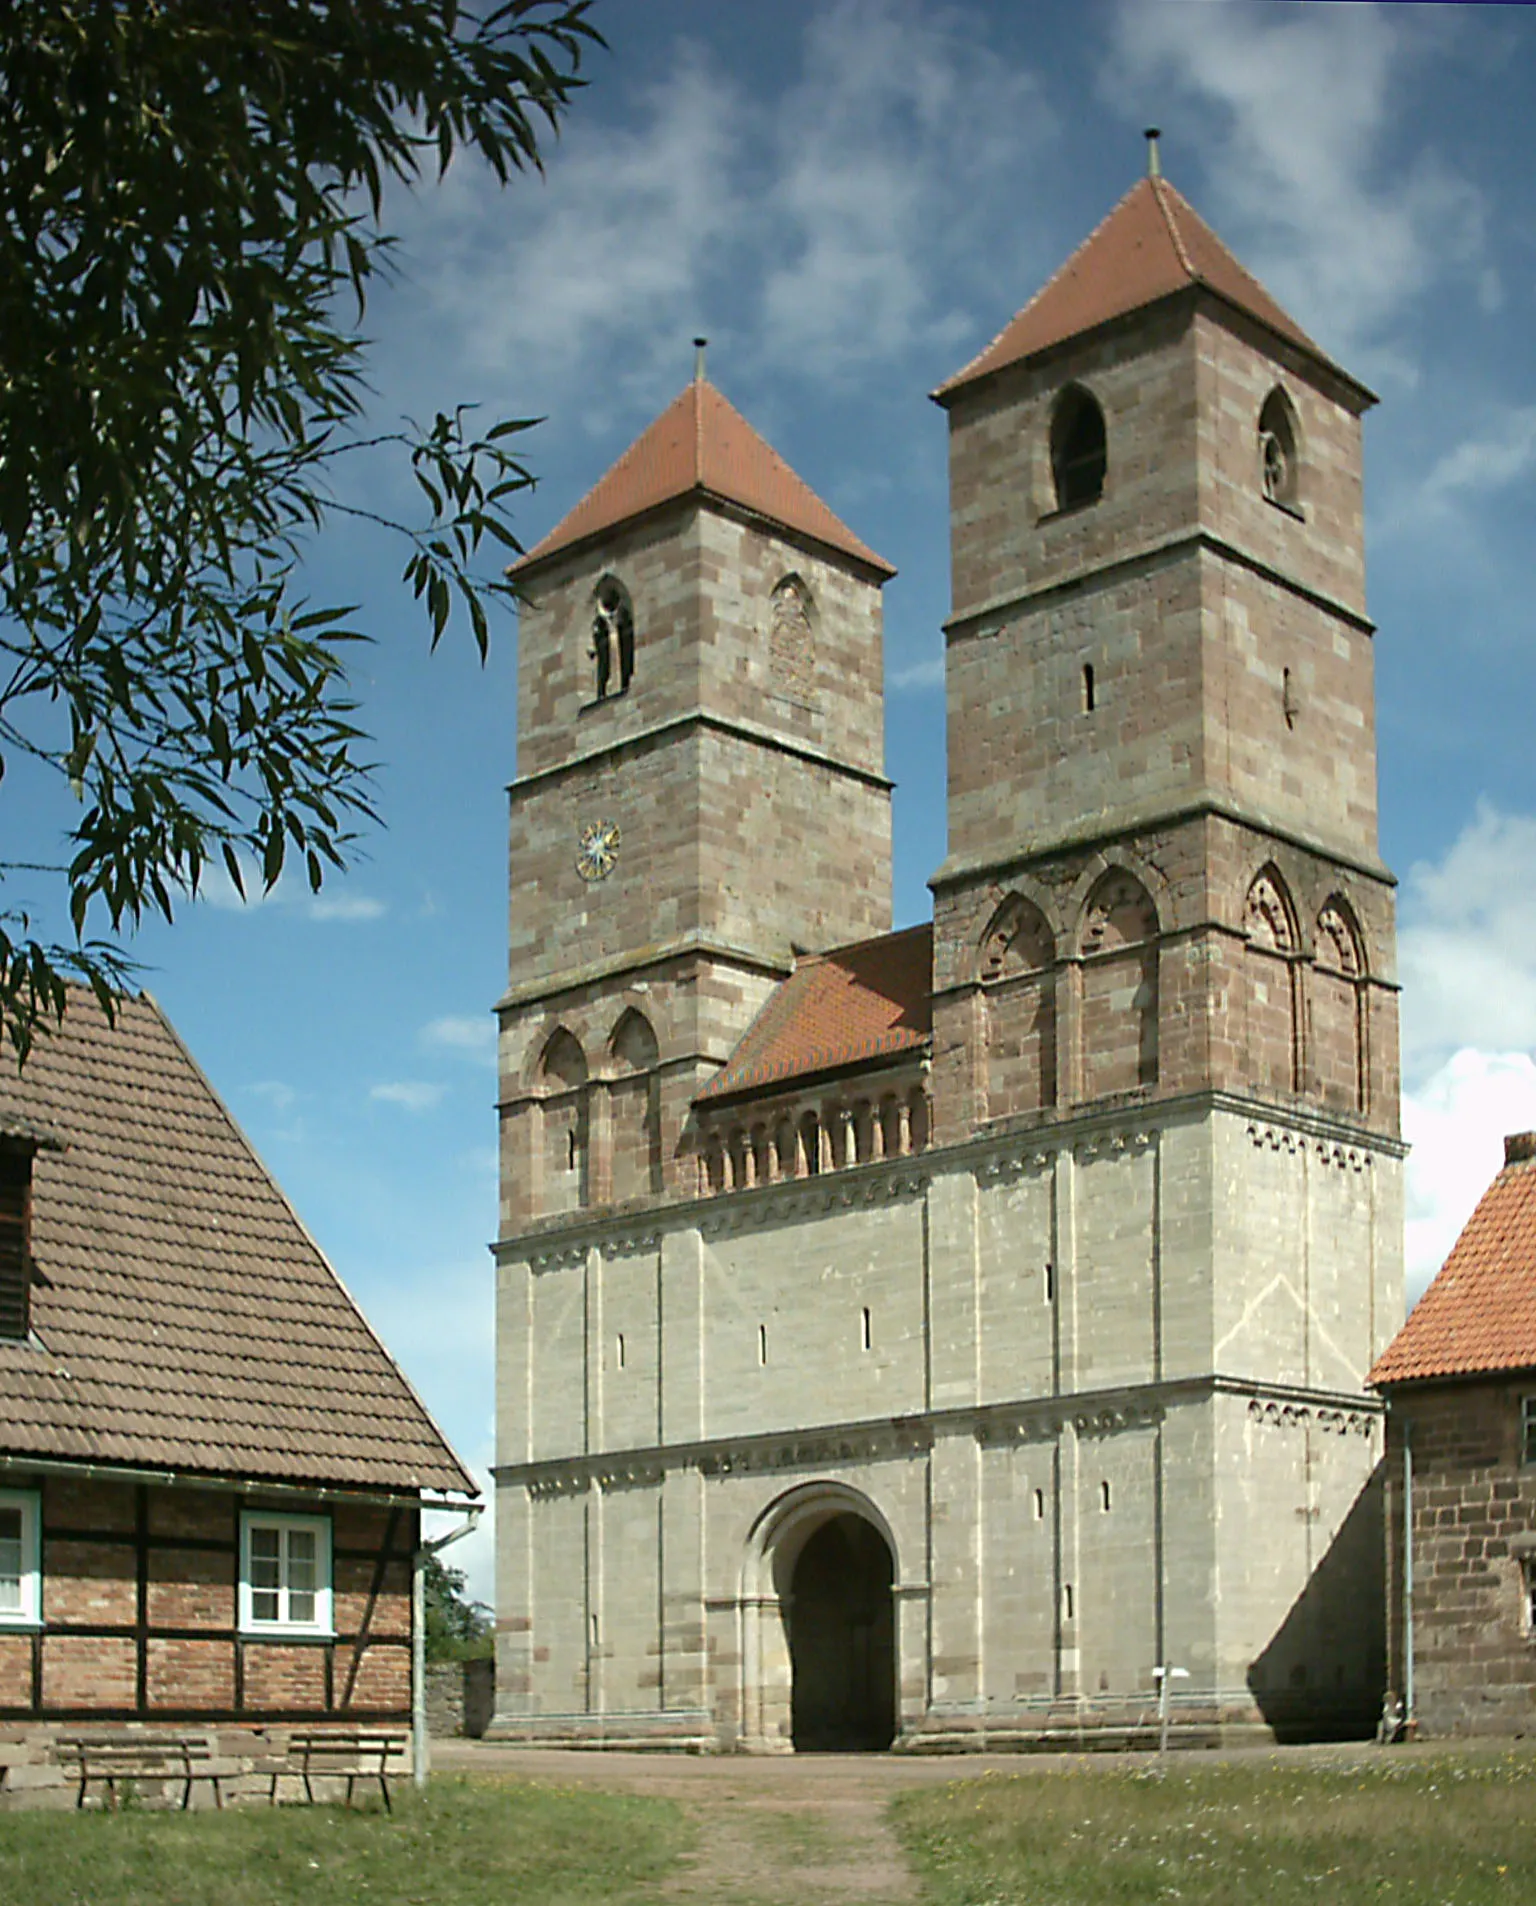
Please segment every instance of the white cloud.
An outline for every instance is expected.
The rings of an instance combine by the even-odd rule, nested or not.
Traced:
[[[385,903],[373,897],[357,894],[322,894],[308,897],[303,908],[310,918],[321,921],[363,922],[376,920],[384,916],[387,910]]]
[[[942,655],[893,671],[888,679],[888,687],[894,691],[926,690],[943,687],[945,682],[945,660]]]
[[[1443,1259],[1502,1160],[1502,1138],[1509,1132],[1536,1128],[1536,817],[1503,813],[1485,801],[1439,861],[1416,863],[1407,874],[1400,899],[1399,972],[1403,987],[1404,1131],[1413,1149],[1406,1169],[1408,1299],[1415,1300]]]
[[[1489,430],[1479,437],[1465,440],[1435,462],[1419,491],[1420,501],[1429,508],[1442,508],[1461,497],[1503,489],[1529,473],[1536,460],[1536,405],[1505,410]]]
[[[779,104],[768,209],[780,228],[763,291],[764,349],[768,356],[836,375],[870,359],[890,362],[919,344],[959,345],[973,321],[946,296],[954,278],[936,267],[942,254],[973,250],[982,179],[1018,168],[1055,122],[1035,76],[989,56],[977,21],[951,8],[918,7],[913,0],[843,0],[814,14],[807,36],[802,76]]]
[[[1417,148],[1405,163],[1389,148],[1404,70],[1450,28],[1444,15],[1426,19],[1372,4],[1332,7],[1146,4],[1144,0],[1120,0],[1106,85],[1117,101],[1173,123],[1180,107],[1189,112],[1169,144],[1170,171],[1178,174],[1180,139],[1196,144],[1205,161],[1213,214],[1241,231],[1244,258],[1327,347],[1344,352],[1373,343],[1375,364],[1411,376],[1411,366],[1392,361],[1390,334],[1410,301],[1447,270],[1483,274],[1485,207],[1470,182],[1429,149]]]
[[[369,1092],[369,1100],[395,1105],[414,1113],[430,1110],[440,1103],[446,1091],[441,1084],[422,1081],[393,1081],[374,1085]]]
[[[1473,818],[1439,861],[1413,864],[1402,885],[1398,967],[1403,987],[1403,1039],[1405,1072],[1411,1084],[1444,1064],[1453,1053],[1465,1047],[1489,1053],[1536,1050],[1536,817],[1506,814],[1481,801]]]
[[[422,1028],[418,1036],[419,1043],[426,1049],[449,1051],[492,1063],[496,1057],[497,1024],[489,1014],[471,1015],[445,1015],[435,1019]]]
[[[983,185],[1018,193],[1029,156],[1045,146],[1055,118],[1035,77],[990,55],[979,15],[913,0],[836,0],[810,13],[797,76],[772,98],[686,40],[677,41],[665,80],[631,90],[611,112],[613,76],[601,72],[549,154],[546,180],[517,179],[505,194],[472,162],[398,209],[407,282],[380,297],[382,381],[404,407],[446,361],[492,405],[505,404],[509,370],[547,406],[592,428],[674,392],[688,374],[687,338],[702,328],[732,365],[790,366],[814,381],[875,374],[912,348],[972,341],[963,280],[993,271],[998,250]]]
[[[197,900],[218,910],[250,914],[269,907],[287,908],[316,921],[367,922],[379,919],[388,911],[384,902],[360,892],[339,892],[335,875],[331,889],[314,895],[302,879],[287,868],[269,890],[265,887],[255,863],[242,860],[243,895],[221,864],[211,864],[205,871],[196,893]]]
[[[603,86],[595,86],[549,153],[546,179],[518,178],[504,195],[484,168],[468,162],[453,166],[445,182],[403,206],[399,223],[413,281],[397,307],[391,383],[408,387],[449,361],[459,379],[503,381],[510,366],[533,362],[540,390],[572,387],[598,356],[624,340],[624,381],[648,381],[658,351],[674,366],[674,384],[686,375],[686,340],[703,311],[702,285],[713,251],[729,241],[739,210],[734,182],[742,103],[726,75],[712,69],[697,50],[683,46],[666,81],[638,92],[627,104],[628,124],[603,114]],[[418,344],[424,334],[435,340],[424,364]]]
[[[281,1081],[267,1080],[253,1083],[249,1088],[250,1092],[263,1100],[278,1113],[286,1112],[296,1103],[298,1095],[294,1088]]]

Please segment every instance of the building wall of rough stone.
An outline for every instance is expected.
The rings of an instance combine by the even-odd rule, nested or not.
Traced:
[[[1536,1394],[1536,1372],[1393,1389],[1389,1396],[1386,1479],[1388,1510],[1385,1542],[1391,1683],[1396,1693],[1404,1690],[1403,1551],[1403,1447],[1405,1432],[1411,1436],[1413,1468],[1413,1612],[1415,1713],[1422,1733],[1435,1736],[1489,1733],[1518,1734],[1536,1726],[1536,1623],[1532,1623],[1528,1571],[1536,1570],[1536,1465],[1522,1462],[1522,1403]]]
[[[881,603],[879,578],[864,568],[733,513],[727,506],[686,499],[589,545],[556,555],[524,579],[519,622],[518,775],[524,778],[564,764],[575,753],[605,748],[702,707],[727,720],[743,720],[879,776],[883,760]],[[592,630],[597,585],[610,576],[624,583],[634,614],[634,672],[627,691],[597,700]],[[792,656],[775,636],[775,592],[787,577],[798,580],[807,622]]]
[[[1389,881],[1260,831],[1210,814],[1177,825],[1121,835],[1110,847],[1039,855],[979,877],[945,881],[935,894],[934,1129],[941,1142],[959,1140],[1003,1119],[1012,1123],[1130,1090],[1168,1096],[1210,1087],[1314,1109],[1377,1132],[1396,1134],[1399,1100],[1393,892]],[[1005,965],[994,979],[996,925],[1021,905],[1039,922],[1036,1023],[1031,1054],[1049,1053],[1053,1073],[1035,1092],[1018,1087],[1020,1041],[991,1004],[1021,986]],[[1135,881],[1155,907],[1155,943],[1091,952],[1096,902],[1117,879]],[[1260,879],[1283,901],[1290,944],[1272,948],[1253,916],[1251,898]],[[1318,922],[1347,916],[1358,943],[1357,971],[1340,973],[1337,947]]]
[[[1061,1702],[1091,1704],[1107,1728],[1143,1726],[1159,1644],[1193,1676],[1181,1697],[1190,1726],[1261,1719],[1250,1671],[1269,1648],[1359,1719],[1374,1711],[1363,1680],[1368,1641],[1341,1655],[1335,1575],[1310,1592],[1325,1612],[1286,1633],[1291,1614],[1380,1458],[1373,1411],[1358,1387],[1400,1289],[1392,1150],[1341,1147],[1276,1116],[1147,1105],[958,1155],[940,1153],[722,1196],[627,1223],[595,1215],[589,1235],[504,1254],[498,1281],[503,1559],[499,1731],[662,1730],[714,1739],[740,1725],[762,1746],[741,1704],[788,1698],[753,1684],[741,1652],[753,1529],[789,1490],[839,1483],[869,1499],[897,1537],[897,1596],[915,1595],[929,1628],[920,1695],[908,1690],[903,1721],[910,1738],[1061,1724]],[[1266,1409],[1327,1418],[1299,1468],[1260,1418]],[[1375,1261],[1378,1286],[1338,1277],[1323,1263],[1325,1239],[1336,1263]],[[1232,1624],[1219,1630],[1216,1601],[1231,1595]],[[1235,1172],[1250,1175],[1243,1204],[1229,1190]],[[701,1620],[711,1638],[702,1666],[695,1640]],[[740,1506],[721,1524],[722,1493]]]
[[[1107,325],[1029,363],[1011,366],[957,394],[949,406],[952,587],[952,620],[1107,566],[1201,527],[1356,614],[1364,614],[1362,451],[1358,391],[1341,384],[1316,362],[1245,318],[1190,295]],[[1102,502],[1059,511],[1050,464],[1050,420],[1063,388],[1083,384],[1103,410],[1106,428],[1106,472]],[[1264,399],[1278,384],[1294,406],[1300,428],[1300,514],[1279,510],[1262,495],[1257,424]]]
[[[1106,831],[1193,796],[1223,798],[1355,855],[1375,853],[1376,827],[1372,640],[1364,615],[1358,413],[1327,380],[1189,304],[1160,310],[960,395],[950,415],[955,608],[949,627],[950,866],[983,862],[1016,843],[1032,849],[1074,833]],[[1048,470],[1051,410],[1068,384],[1091,388],[1106,414],[1107,474],[1100,500],[1058,511]],[[1302,502],[1292,511],[1264,496],[1258,450],[1258,412],[1279,379],[1297,413]]]
[[[501,1006],[502,1227],[512,1228],[597,1206],[695,1191],[700,1166],[691,1128],[692,1095],[732,1048],[797,951],[840,944],[889,929],[891,897],[890,790],[882,777],[881,625],[878,577],[712,505],[686,502],[619,530],[599,547],[559,556],[529,577],[520,633],[518,779],[511,789],[509,991]],[[624,691],[596,701],[591,650],[595,590],[609,576],[623,581],[635,617],[634,676]],[[613,868],[594,880],[578,871],[584,828],[610,822],[620,830]],[[641,1014],[657,1049],[644,1067],[613,1044],[625,1013]],[[540,1062],[555,1037],[574,1039],[581,1061],[551,1071]]]
[[[851,1508],[891,1545],[901,1741],[1140,1739],[1155,1717],[1158,1662],[1189,1668],[1174,1703],[1184,1734],[1374,1718],[1371,1518],[1378,1513],[1379,1416],[1359,1385],[1402,1314],[1393,883],[1376,856],[1372,643],[1364,608],[1358,387],[1194,289],[961,391],[950,406],[953,614],[948,623],[949,857],[935,878],[933,1037],[929,1062],[780,1083],[725,1105],[688,1105],[800,944],[872,933],[890,896],[879,770],[878,604],[871,578],[811,571],[723,511],[664,512],[543,570],[524,639],[522,782],[513,790],[513,990],[502,1007],[504,1186],[499,1265],[499,1733],[534,1737],[788,1746],[792,1680],[784,1619],[797,1554],[816,1523]],[[611,1154],[621,1122],[602,1052],[642,983],[657,1042],[662,1189]],[[1052,409],[1069,382],[1090,391],[1105,416],[1107,473],[1099,501],[1059,509],[1049,455]],[[636,676],[628,694],[579,712],[594,588],[620,573],[636,606]],[[576,812],[618,820],[636,862],[585,896],[570,893]],[[1282,408],[1298,487],[1278,502],[1263,492],[1259,414]],[[580,1045],[592,1079],[541,1092],[529,1069],[558,1022]],[[647,682],[681,721],[695,707],[737,726],[644,739]],[[779,1183],[778,1129],[807,1120],[817,1175]],[[622,749],[559,769],[587,736],[630,737]],[[683,932],[731,945],[669,965]],[[782,743],[783,778],[765,788],[766,728]]]

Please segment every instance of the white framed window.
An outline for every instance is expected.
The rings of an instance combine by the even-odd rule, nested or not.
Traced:
[[[38,1494],[28,1491],[0,1491],[0,1627],[17,1626],[35,1627],[41,1624],[41,1586]]]
[[[328,1636],[332,1633],[331,1526],[329,1517],[248,1511],[241,1518],[240,1628],[248,1633]]]
[[[1536,1395],[1526,1395],[1521,1400],[1521,1463],[1525,1466],[1536,1466]]]

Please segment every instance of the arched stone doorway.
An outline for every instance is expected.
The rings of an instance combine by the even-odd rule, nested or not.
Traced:
[[[740,1744],[749,1752],[881,1750],[890,1746],[898,1730],[900,1566],[895,1537],[883,1514],[866,1495],[840,1481],[826,1479],[800,1485],[774,1501],[759,1515],[746,1547],[739,1606],[741,1647]]]
[[[890,1747],[895,1731],[895,1628],[893,1616],[893,1557],[882,1535],[869,1521],[846,1510],[821,1524],[805,1543],[793,1567],[788,1608],[788,1628],[791,1663],[791,1733],[795,1751],[882,1751]]]

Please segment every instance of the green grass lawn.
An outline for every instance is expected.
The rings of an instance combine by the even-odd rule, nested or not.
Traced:
[[[334,1807],[252,1807],[190,1813],[144,1809],[73,1814],[14,1812],[0,1815],[0,1900],[7,1906],[321,1906],[572,1906],[644,1897],[692,1841],[683,1813],[669,1802],[592,1791],[507,1783],[492,1785],[435,1777],[424,1798],[402,1790],[394,1814]]]
[[[1103,1768],[986,1778],[901,1794],[891,1818],[923,1882],[928,1906],[1230,1906],[1246,1901],[1271,1906],[1332,1906],[1342,1900],[1386,1906],[1523,1906],[1536,1896],[1536,1754],[1519,1748],[1423,1758],[1385,1754],[1358,1767],[1277,1761],[1204,1764],[1176,1757],[1163,1778],[1155,1772]]]

